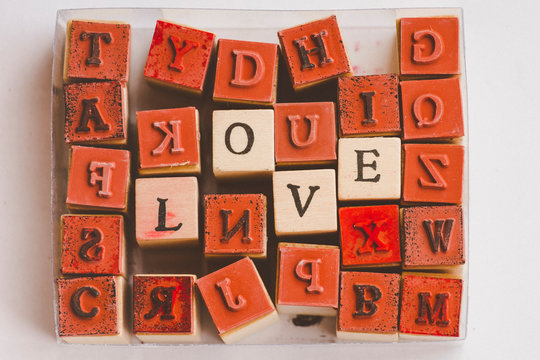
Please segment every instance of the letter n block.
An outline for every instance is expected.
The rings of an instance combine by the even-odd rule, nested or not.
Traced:
[[[197,285],[220,336],[225,343],[236,343],[246,336],[262,329],[278,321],[279,317],[256,268],[251,259],[245,258],[201,278],[197,281]]]

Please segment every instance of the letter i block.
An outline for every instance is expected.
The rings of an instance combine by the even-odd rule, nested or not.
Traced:
[[[130,33],[130,25],[116,22],[104,22],[73,20],[68,23],[64,72],[64,81],[79,80],[115,80],[127,82],[129,75]]]
[[[457,204],[461,203],[462,197],[463,175],[464,149],[462,145],[446,144],[404,144],[404,169],[403,192],[403,202],[408,203],[444,203]]]
[[[460,337],[461,298],[462,290],[462,280],[426,274],[411,274],[403,273],[399,335],[400,339],[408,339],[417,340],[422,339],[441,340]]]
[[[194,106],[184,108],[142,111],[137,112],[137,121],[139,144],[139,174],[166,174],[200,173],[201,169],[200,159],[199,132],[199,116],[198,111]]]
[[[278,44],[219,39],[218,46],[217,65],[215,79],[213,99],[217,101],[223,101],[265,105],[271,105],[275,103],[276,99],[278,55]]]
[[[130,334],[125,325],[124,314],[124,302],[125,280],[120,276],[101,276],[99,277],[83,277],[67,279],[57,279],[58,295],[58,334],[63,341],[70,343],[97,344],[130,344]]]
[[[279,318],[272,302],[252,260],[247,257],[201,278],[197,281],[197,285],[220,336],[225,343],[236,343],[246,336],[262,329],[278,321]]]
[[[198,245],[198,198],[199,200],[197,177],[172,177],[170,178],[140,178],[136,180],[135,185],[136,240],[140,246],[184,245]]]
[[[215,35],[211,33],[164,21],[158,19],[144,70],[144,77],[150,81],[200,94],[202,92],[211,54],[213,50]]]
[[[286,64],[292,81],[293,89],[298,90],[340,76],[350,76],[352,73],[349,61],[335,16],[315,21],[277,32]]]
[[[133,280],[133,332],[136,337],[143,342],[154,343],[176,343],[197,342],[201,340],[201,326],[194,289],[194,284],[197,279],[195,275],[134,275]]]
[[[69,173],[66,205],[71,209],[94,209],[127,211],[127,202],[130,173],[130,153],[126,150],[122,150],[76,146],[72,146],[71,151],[71,159]]]
[[[398,342],[398,322],[400,287],[401,276],[399,274],[362,272],[341,272],[340,302],[337,324],[337,337],[344,340]]]
[[[276,298],[276,305],[279,313],[327,316],[336,316],[338,306],[340,255],[339,247],[319,245],[303,244],[279,243],[278,252]]]

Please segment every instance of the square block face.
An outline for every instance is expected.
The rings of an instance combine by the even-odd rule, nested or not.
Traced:
[[[249,176],[271,174],[275,169],[274,156],[274,110],[258,110],[219,110],[213,112],[213,171],[215,176],[219,178]]]
[[[130,33],[130,24],[107,23],[92,21],[84,21],[72,20],[68,25],[66,45],[66,60],[64,76],[65,80],[115,80],[127,82],[129,75]]]
[[[396,74],[384,74],[382,75],[358,76],[347,78],[348,77],[340,78],[338,82],[338,93],[339,115],[340,135],[344,137],[351,136],[367,136],[373,134],[384,134],[397,135],[401,132],[398,91],[398,79]]]
[[[450,74],[459,74],[459,23],[457,18],[453,17],[440,17],[438,18],[406,18],[400,19],[400,67],[402,75],[427,75]]]
[[[285,60],[292,82],[293,88],[298,89],[328,80],[337,76],[348,75],[352,73],[349,61],[335,16],[315,21],[277,32]]]
[[[336,192],[335,171],[331,169],[315,170],[279,171],[274,173],[273,180],[275,231],[277,236],[284,235],[329,233],[337,231],[337,207]]]
[[[136,238],[139,245],[144,246],[187,244],[198,244],[198,183],[196,177],[172,177],[170,178],[140,178],[135,181]]]
[[[398,265],[401,260],[400,249],[399,226],[399,210],[397,205],[385,205],[381,206],[374,206],[339,208],[339,214],[341,233],[342,263],[344,267],[388,266]]]
[[[407,275],[403,275],[402,296],[400,318],[400,333],[422,335],[428,335],[454,337],[459,337],[459,325],[461,305],[462,284],[462,280],[458,279],[440,278],[423,276]]]
[[[278,165],[313,164],[334,162],[337,158],[336,151],[336,131],[334,102],[319,102],[317,103],[280,103],[274,105],[275,137],[275,160]]]
[[[213,99],[217,100],[268,105],[274,104],[276,100],[278,44],[219,39],[218,47],[217,64]]]
[[[209,62],[213,47],[215,35],[211,33],[164,21],[158,19],[144,70],[144,77],[149,80],[199,93],[203,90],[204,81],[207,73]]]
[[[65,140],[67,144],[98,143],[126,144],[127,140],[127,89],[124,83],[114,82],[76,83],[64,86],[65,102]]]
[[[403,140],[428,139],[453,138],[464,136],[464,129],[461,98],[460,83],[460,78],[451,78],[449,79],[411,81],[400,82],[401,90],[403,125]]]
[[[462,197],[464,149],[462,145],[444,144],[404,144],[404,159],[403,201],[410,203],[415,202],[448,203],[461,203]]]
[[[69,208],[94,209],[108,209],[125,210],[127,206],[127,200],[129,179],[130,153],[126,150],[122,150],[77,146],[71,147],[71,158],[68,181],[67,199],[66,202]]]
[[[425,267],[429,268],[444,267],[464,264],[465,260],[464,251],[462,208],[458,206],[428,206],[404,208],[402,213],[403,234],[402,238],[403,256],[403,268]]]
[[[246,255],[254,257],[266,257],[267,240],[266,221],[266,197],[261,194],[217,194],[215,195],[205,195],[204,200],[205,227],[204,250],[205,255],[222,255],[235,256]]]
[[[139,143],[139,173],[144,174],[175,173],[200,173],[200,150],[199,117],[198,110],[194,107],[143,111],[137,112],[137,123]]]
[[[338,159],[338,198],[343,201],[356,200],[384,200],[399,199],[401,195],[401,140],[397,138],[352,138],[339,140]]]
[[[62,238],[62,253],[61,260],[62,266],[61,270],[63,274],[101,274],[122,275],[124,268],[124,226],[123,217],[119,215],[63,215],[61,220]]]

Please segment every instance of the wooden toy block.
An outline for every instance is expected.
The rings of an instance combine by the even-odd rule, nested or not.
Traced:
[[[318,170],[278,171],[274,173],[273,178],[275,232],[277,236],[290,235],[331,233],[337,231],[337,206],[335,173],[334,169],[322,169]]]
[[[280,103],[274,105],[275,149],[275,158],[277,165],[295,165],[330,164],[335,162],[337,158],[336,151],[336,134],[335,111],[333,102],[315,102],[311,103]]]
[[[67,198],[66,203],[69,209],[94,209],[127,211],[127,202],[130,173],[130,153],[126,150],[111,149],[77,146],[71,146],[71,157],[68,181]]]
[[[345,268],[383,267],[398,266],[401,260],[400,249],[399,218],[399,210],[397,205],[382,205],[380,206],[348,207],[339,209],[339,214],[341,234],[342,264]]]
[[[292,83],[293,88],[297,90],[326,81],[339,76],[352,76],[352,71],[335,16],[326,18],[284,30],[279,31],[278,35],[284,57]]]
[[[338,199],[343,201],[362,200],[390,200],[399,199],[401,195],[401,139],[392,138],[344,138],[339,140],[338,153]]]
[[[459,78],[451,78],[447,79],[406,81],[400,83],[402,104],[403,132],[403,140],[432,139],[449,139],[464,136],[464,129],[461,99],[460,82]]]
[[[398,91],[398,78],[396,74],[385,74],[381,75],[358,76],[338,78],[338,100],[339,116],[340,136],[345,137],[354,137],[376,135],[399,135],[401,131]]]
[[[161,20],[157,20],[156,25],[144,71],[144,77],[149,81],[200,94],[202,92],[214,43],[215,35],[211,33]]]
[[[215,194],[204,196],[205,235],[204,240],[204,253],[206,257],[225,256],[249,256],[255,258],[266,258],[267,251],[266,198],[263,194]]]
[[[196,275],[179,275],[168,274],[164,275],[133,275],[133,334],[144,343],[176,343],[199,342],[201,338],[201,328],[194,288],[194,284],[197,279]]]
[[[250,334],[271,325],[279,320],[277,313],[257,270],[251,259],[245,258],[201,278],[196,283],[220,336],[225,343],[235,343]]]
[[[465,263],[463,229],[462,208],[458,206],[420,206],[401,209],[402,227],[402,247],[403,257],[402,268],[407,269],[427,269],[432,270],[437,269],[448,270]]]
[[[58,295],[58,334],[63,341],[70,343],[93,344],[129,344],[130,340],[129,330],[125,327],[124,312],[124,300],[125,282],[122,276],[100,276],[98,277],[82,277],[66,279],[57,279]]]
[[[339,339],[347,340],[372,342],[376,341],[387,342],[398,342],[398,319],[401,276],[399,274],[387,273],[355,272],[341,272],[340,300],[336,334]]]
[[[63,274],[86,274],[109,275],[126,275],[126,266],[124,228],[124,223],[122,215],[62,215],[61,220],[61,235],[62,241],[61,270]]]
[[[324,316],[336,316],[338,304],[339,286],[340,252],[339,247],[335,246],[305,244],[279,243],[278,250],[276,292],[276,306],[279,313]]]
[[[406,203],[441,203],[460,204],[462,197],[463,175],[464,149],[462,145],[446,144],[403,144],[404,158],[403,201]]]
[[[441,340],[459,337],[462,285],[462,280],[441,275],[413,273],[403,273],[399,334],[400,339],[419,340]]]
[[[127,94],[127,88],[125,84],[117,81],[109,82],[75,83],[64,86],[65,102],[65,141],[69,144],[127,144],[127,121],[128,117]]]
[[[135,182],[135,223],[136,240],[140,246],[192,245],[198,245],[199,230],[198,225],[198,206],[199,198],[197,177],[171,177],[169,178],[138,178]]]
[[[213,173],[218,178],[230,178],[263,175],[271,175],[275,168],[274,157],[274,114],[272,109],[256,109],[254,110],[218,110],[213,112]]]
[[[201,170],[200,155],[199,112],[194,106],[184,108],[141,111],[137,112],[137,122],[139,145],[139,174],[198,174]]]
[[[127,82],[129,75],[130,37],[131,30],[130,25],[117,22],[104,22],[80,20],[73,20],[68,23],[64,67],[64,81],[81,80],[114,80]]]
[[[401,75],[451,75],[460,73],[459,60],[459,23],[457,17],[440,17],[438,18],[403,18],[399,20],[400,62]]]
[[[218,43],[217,65],[215,78],[213,100],[218,101],[234,102],[263,105],[271,105],[275,103],[276,99],[278,55],[278,44],[234,40],[220,39]]]

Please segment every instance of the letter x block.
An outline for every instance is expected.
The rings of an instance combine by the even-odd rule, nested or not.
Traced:
[[[225,343],[236,343],[246,336],[262,329],[278,321],[279,318],[272,302],[252,260],[247,257],[232,264],[203,277],[197,281],[197,285],[220,336]]]

